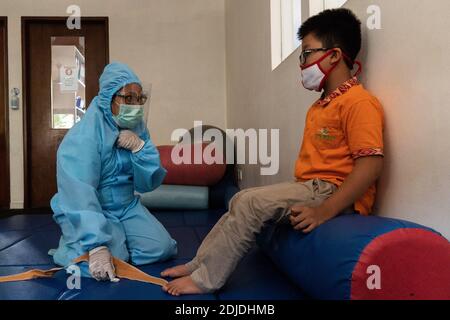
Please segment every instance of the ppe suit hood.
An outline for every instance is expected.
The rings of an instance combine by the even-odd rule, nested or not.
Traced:
[[[100,87],[98,95],[95,99],[99,109],[102,111],[107,121],[115,125],[115,123],[111,109],[111,105],[112,99],[114,94],[123,87],[127,85],[132,83],[136,83],[141,85],[141,81],[133,71],[125,64],[118,62],[113,62],[106,66],[99,80],[99,87]]]

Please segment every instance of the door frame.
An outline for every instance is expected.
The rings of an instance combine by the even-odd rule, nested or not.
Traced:
[[[29,143],[30,139],[28,138],[31,133],[29,126],[30,122],[28,119],[30,115],[27,108],[29,95],[27,83],[27,79],[28,71],[26,47],[27,39],[26,28],[29,23],[38,22],[50,23],[53,22],[66,22],[68,18],[67,16],[23,16],[21,19],[22,65],[22,88],[23,96],[22,94],[23,106],[23,151],[24,169],[24,209],[30,209],[30,193],[31,191],[29,183],[29,178],[30,164],[28,150],[30,146]],[[99,22],[104,24],[106,29],[105,38],[106,47],[105,54],[105,61],[109,62],[109,17],[81,17],[81,23],[86,22]]]
[[[6,188],[7,192],[7,196],[6,200],[8,210],[10,207],[11,196],[10,193],[10,152],[9,129],[9,81],[8,74],[9,76],[8,65],[8,18],[5,16],[1,16],[0,21],[3,23],[4,27],[2,31],[2,36],[4,40],[3,60],[4,61],[0,62],[4,64],[4,72],[1,76],[4,80],[4,88],[0,88],[0,90],[4,90],[4,111],[5,117],[4,122],[5,128],[6,150],[6,157],[5,161],[6,169],[6,173],[5,180],[7,181]]]

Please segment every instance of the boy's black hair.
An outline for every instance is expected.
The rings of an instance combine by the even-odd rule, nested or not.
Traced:
[[[353,63],[361,49],[362,36],[361,35],[361,22],[351,10],[343,8],[338,9],[326,10],[310,18],[303,23],[298,32],[298,38],[301,40],[310,34],[314,34],[323,44],[324,47],[330,48],[339,47],[352,61],[350,62],[345,59],[347,66],[351,69],[353,69]]]

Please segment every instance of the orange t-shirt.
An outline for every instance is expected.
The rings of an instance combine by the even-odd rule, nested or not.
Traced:
[[[383,139],[384,116],[382,107],[378,100],[374,97],[360,85],[355,77],[343,84],[334,92],[324,99],[317,101],[310,109],[307,114],[302,147],[296,164],[295,173],[296,178],[302,180],[320,179],[340,186],[352,171],[354,167],[354,161],[360,157],[371,156],[384,156],[383,150],[384,146]],[[363,197],[355,203],[355,208],[361,215],[367,215],[371,213],[375,198],[376,188],[374,184],[366,192]]]

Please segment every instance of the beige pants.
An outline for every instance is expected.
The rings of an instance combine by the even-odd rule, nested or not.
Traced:
[[[316,207],[333,194],[337,189],[336,185],[317,179],[305,182],[290,182],[244,190],[238,193],[231,199],[229,211],[223,215],[204,240],[198,250],[196,257],[186,265],[192,272],[192,280],[202,289],[207,292],[211,292],[220,289],[225,283],[227,279],[245,253],[255,244],[256,235],[260,232],[267,222],[272,221],[279,223],[286,222],[292,206],[297,205]]]

